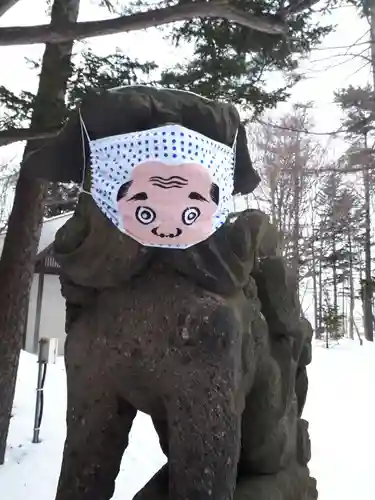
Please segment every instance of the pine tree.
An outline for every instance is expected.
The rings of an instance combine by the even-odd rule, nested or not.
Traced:
[[[237,103],[258,113],[267,108],[273,108],[278,102],[287,100],[291,87],[302,77],[297,73],[298,60],[306,56],[312,48],[318,44],[324,36],[330,32],[332,27],[323,25],[323,12],[318,22],[314,21],[313,9],[304,9],[301,2],[290,1],[289,5],[292,11],[298,5],[303,8],[295,13],[288,23],[289,32],[287,36],[276,36],[265,33],[256,33],[250,29],[225,19],[215,19],[199,18],[188,21],[173,29],[173,39],[177,49],[182,42],[194,43],[195,48],[192,60],[180,64],[176,67],[163,72],[162,83],[169,86],[190,90],[214,99],[222,99]],[[271,16],[285,3],[272,0],[238,0],[233,3],[247,12],[253,12],[258,15]],[[265,85],[269,82],[270,73],[275,71],[284,76],[284,84],[272,90]]]
[[[71,66],[72,74],[68,82],[65,102],[67,106],[63,116],[66,117],[71,109],[77,105],[88,91],[93,88],[112,88],[118,86],[150,82],[151,72],[156,69],[155,63],[149,62],[142,63],[137,60],[132,60],[119,50],[106,56],[97,56],[89,48],[78,54],[73,60]],[[25,127],[29,125],[31,119],[36,96],[26,91],[21,92],[17,95],[4,86],[0,86],[0,104],[2,111],[2,118],[0,122],[0,126],[7,127]],[[78,187],[72,184],[66,185],[59,183],[50,183],[48,189],[48,195],[45,208],[45,217],[51,217],[74,209],[78,194]],[[39,62],[28,60],[34,69],[39,71],[41,67]]]
[[[365,274],[363,287],[364,322],[365,336],[367,340],[373,341],[373,303],[374,281],[372,277],[372,258],[371,251],[372,245],[371,222],[371,202],[373,181],[373,175],[371,172],[374,160],[371,145],[375,137],[375,110],[374,93],[370,87],[360,88],[356,88],[351,86],[336,93],[336,101],[344,112],[346,116],[343,122],[344,127],[348,131],[347,136],[350,140],[352,145],[347,155],[350,162],[350,166],[360,170],[362,175],[364,198],[364,213],[365,235],[364,245],[365,263]]]

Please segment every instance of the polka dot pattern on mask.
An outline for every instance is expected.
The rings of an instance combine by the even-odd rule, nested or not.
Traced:
[[[216,231],[226,220],[230,211],[233,188],[234,164],[234,148],[215,141],[201,134],[176,124],[172,124],[153,129],[97,139],[90,141],[91,177],[91,192],[94,200],[100,209],[117,228],[125,233],[117,207],[117,194],[120,187],[125,183],[131,180],[133,171],[136,166],[146,161],[158,161],[171,165],[177,165],[190,163],[197,163],[207,168],[211,175],[213,182],[219,186],[219,206],[213,218],[212,233]],[[167,248],[187,248],[177,244],[163,244],[157,246]]]

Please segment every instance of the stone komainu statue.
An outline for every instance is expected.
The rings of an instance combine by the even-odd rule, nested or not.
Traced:
[[[29,158],[26,167],[30,174],[52,181],[82,183],[82,192],[74,215],[58,232],[53,249],[61,268],[62,293],[66,300],[67,435],[56,500],[109,500],[113,494],[115,481],[137,409],[150,414],[168,462],[137,495],[136,500],[316,500],[315,482],[309,475],[310,446],[307,422],[301,419],[307,391],[306,366],[310,363],[312,330],[307,320],[301,319],[299,305],[282,259],[278,254],[274,229],[261,211],[247,209],[231,222],[228,217],[232,193],[251,193],[259,181],[249,158],[245,131],[233,106],[205,99],[187,92],[141,87],[127,87],[89,94],[58,136]]]

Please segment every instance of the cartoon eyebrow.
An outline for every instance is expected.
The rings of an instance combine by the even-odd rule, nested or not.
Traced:
[[[153,176],[149,178],[152,184],[153,185],[164,189],[177,188],[181,188],[186,185],[188,184],[188,180],[182,177],[178,176],[172,176],[165,178],[164,178],[160,176]]]
[[[147,200],[148,198],[148,196],[146,192],[140,192],[131,197],[128,201],[134,201]]]
[[[159,176],[152,176],[151,178],[150,176],[150,181],[155,181],[163,183],[179,182],[185,184],[187,184],[189,180],[180,176],[171,176],[166,178]]]
[[[120,187],[120,188],[117,195],[117,201],[119,201],[126,196],[133,182],[134,181],[129,181],[125,183]]]
[[[196,192],[191,192],[188,197],[190,199],[195,200],[208,202],[208,200],[200,194]]]

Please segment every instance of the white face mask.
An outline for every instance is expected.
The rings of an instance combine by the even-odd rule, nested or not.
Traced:
[[[113,223],[118,229],[145,246],[184,249],[203,241],[215,232],[226,220],[231,208],[233,185],[235,154],[235,145],[230,147],[180,125],[170,124],[153,129],[92,140],[88,137],[91,155],[91,195],[100,209]]]

